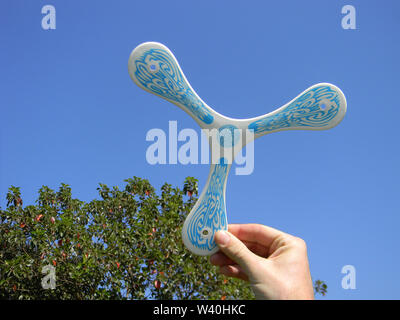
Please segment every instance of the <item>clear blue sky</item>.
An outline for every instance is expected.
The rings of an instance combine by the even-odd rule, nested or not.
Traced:
[[[146,41],[157,41],[165,44],[173,51],[189,81],[205,102],[224,115],[240,118],[254,117],[275,110],[315,83],[330,82],[340,87],[347,97],[348,111],[342,123],[330,131],[291,131],[275,133],[261,138],[255,142],[255,170],[251,176],[235,176],[232,169],[227,188],[227,209],[229,223],[259,223],[271,226],[304,238],[308,245],[312,276],[327,281],[329,299],[400,299],[399,293],[400,161],[398,122],[400,115],[398,93],[400,66],[400,1],[322,1],[318,0],[290,1],[100,1],[54,0],[42,1],[2,0],[0,4],[0,71],[1,144],[0,169],[0,205],[5,207],[5,194],[10,185],[20,186],[25,204],[33,203],[42,184],[57,189],[61,182],[71,185],[74,197],[89,201],[97,197],[96,188],[99,183],[124,186],[123,179],[134,176],[146,177],[157,189],[165,182],[181,186],[186,176],[196,176],[203,188],[209,169],[209,165],[149,165],[144,155],[150,143],[145,140],[146,132],[153,128],[168,129],[168,120],[178,120],[178,129],[198,128],[195,122],[177,107],[140,89],[130,80],[127,68],[128,56],[135,46]],[[44,31],[41,27],[41,7],[50,3],[56,7],[56,30]],[[357,30],[343,30],[341,8],[347,3],[356,7]],[[345,290],[341,288],[342,267],[349,264],[356,267],[356,290]]]

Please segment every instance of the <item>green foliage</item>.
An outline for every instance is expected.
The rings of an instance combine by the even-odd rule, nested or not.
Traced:
[[[159,195],[146,179],[135,178],[126,180],[125,190],[100,184],[98,188],[99,198],[88,203],[72,198],[71,189],[68,185],[62,183],[57,192],[45,186],[40,189],[36,205],[22,206],[20,188],[11,186],[7,195],[7,208],[0,211],[0,298],[5,299],[253,299],[253,294],[246,283],[238,280],[225,278],[208,262],[208,258],[192,255],[183,245],[181,238],[181,230],[184,220],[196,201],[198,193],[197,180],[189,177],[185,181],[183,190],[164,183]],[[55,290],[42,288],[42,268],[47,265],[55,266],[56,274],[56,286]]]
[[[183,245],[181,238],[181,230],[184,220],[197,200],[198,192],[198,181],[191,177],[186,178],[183,189],[175,188],[166,183],[161,188],[159,196],[147,180],[135,177],[127,180],[123,191],[116,187],[111,188],[101,183],[97,189],[101,200],[94,200],[88,203],[72,198],[71,189],[67,184],[61,184],[57,193],[45,185],[40,189],[37,204],[24,207],[19,187],[11,186],[6,196],[7,206],[6,210],[0,210],[0,299],[254,299],[253,294],[247,283],[234,279],[229,279],[217,273],[217,268],[208,263],[208,258],[192,255]],[[56,271],[56,289],[43,289],[42,284],[42,268],[48,265],[54,266]],[[328,287],[322,280],[315,280],[314,285],[315,292],[325,296]]]
[[[316,280],[315,282],[314,280],[314,292],[323,295],[321,296],[325,296],[327,293],[327,286],[325,282],[320,280]]]

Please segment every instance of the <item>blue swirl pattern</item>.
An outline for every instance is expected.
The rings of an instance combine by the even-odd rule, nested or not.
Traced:
[[[206,124],[211,124],[214,120],[214,118],[204,104],[189,87],[182,74],[175,60],[167,51],[160,49],[149,49],[140,58],[135,61],[136,69],[135,75],[138,81],[148,90],[163,97],[181,104],[191,113],[200,120]]]
[[[214,236],[215,232],[222,229],[227,230],[227,220],[225,208],[224,191],[224,186],[228,172],[228,165],[224,158],[220,158],[220,163],[215,165],[209,184],[208,188],[205,195],[188,223],[187,231],[188,239],[194,246],[203,250],[211,251],[217,246],[214,240]],[[208,236],[204,236],[202,233],[203,230],[208,230]]]
[[[249,124],[248,128],[253,129],[255,134],[261,134],[278,129],[289,128],[310,127],[325,127],[336,116],[340,108],[339,93],[330,87],[325,85],[321,85],[307,91],[281,111],[271,116],[267,116],[259,120],[253,122]],[[325,108],[319,107],[324,104]]]

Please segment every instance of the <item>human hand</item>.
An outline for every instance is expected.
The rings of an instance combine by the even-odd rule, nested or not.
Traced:
[[[255,224],[230,224],[227,231],[218,231],[215,235],[215,241],[221,250],[210,257],[210,262],[214,265],[219,266],[220,272],[226,276],[238,278],[249,282],[257,299],[314,299],[313,286],[309,268],[306,244],[302,239],[263,225]]]

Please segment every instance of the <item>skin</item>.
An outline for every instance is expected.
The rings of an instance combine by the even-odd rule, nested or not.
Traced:
[[[313,285],[309,268],[306,243],[302,239],[269,227],[258,224],[230,224],[227,231],[218,231],[215,235],[215,241],[221,250],[210,257],[210,263],[219,267],[220,273],[230,277],[238,278],[249,282],[257,299],[279,300],[283,299],[298,300],[314,299]]]

